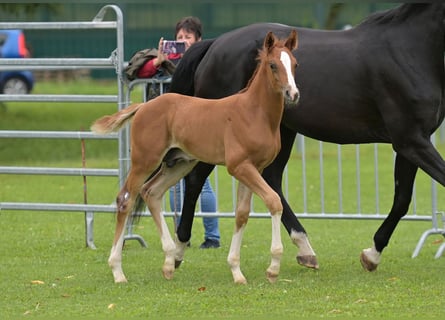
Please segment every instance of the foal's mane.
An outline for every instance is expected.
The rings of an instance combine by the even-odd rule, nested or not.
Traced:
[[[243,93],[243,92],[247,91],[251,84],[253,79],[254,79],[258,72],[262,64],[266,61],[267,53],[267,49],[263,48],[262,49],[258,49],[258,54],[255,60],[259,62],[264,61],[261,63],[257,63],[257,65],[253,74],[249,80],[246,86],[246,87],[239,91],[239,93]],[[275,44],[273,46],[270,50],[274,49],[276,47],[284,47],[285,41],[286,40],[279,39],[281,40],[276,40]]]

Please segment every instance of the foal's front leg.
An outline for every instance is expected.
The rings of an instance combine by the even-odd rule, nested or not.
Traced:
[[[239,182],[238,187],[237,201],[237,205],[235,215],[235,228],[230,248],[229,254],[227,260],[232,272],[233,278],[235,283],[244,284],[248,283],[240,268],[240,251],[242,240],[243,235],[248,219],[250,208],[252,193],[246,186]]]
[[[262,199],[271,214],[272,231],[271,252],[271,263],[266,272],[267,279],[272,283],[276,282],[280,269],[280,264],[283,251],[283,247],[281,239],[281,234],[280,225],[283,207],[279,196],[265,181],[257,169],[251,164],[246,163],[238,167],[236,171],[236,177]]]

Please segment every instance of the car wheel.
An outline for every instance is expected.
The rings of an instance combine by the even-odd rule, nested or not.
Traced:
[[[28,94],[30,90],[28,85],[26,81],[25,82],[22,78],[16,77],[12,77],[5,81],[2,90],[3,88],[2,93],[5,94]]]

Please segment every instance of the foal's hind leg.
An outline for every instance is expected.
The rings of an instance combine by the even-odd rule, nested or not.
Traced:
[[[162,197],[169,188],[175,184],[183,177],[196,165],[196,161],[179,161],[174,167],[170,168],[163,163],[159,171],[147,182],[142,186],[141,194],[148,207],[159,232],[163,250],[165,255],[165,261],[162,269],[164,277],[167,279],[172,279],[175,267],[176,267],[176,257],[177,253],[175,244],[171,236],[165,219],[161,212]],[[185,244],[183,249],[181,250],[185,250]]]
[[[198,163],[189,174],[185,176],[185,192],[184,194],[182,212],[180,222],[176,231],[177,238],[176,239],[176,248],[175,267],[179,268],[182,262],[187,245],[191,237],[191,233],[195,212],[196,204],[206,179],[209,175],[215,166],[215,165],[199,162]]]
[[[124,239],[124,229],[126,225],[129,214],[132,210],[140,188],[145,179],[145,176],[135,174],[134,170],[130,170],[128,177],[123,187],[119,193],[116,200],[117,210],[117,219],[114,239],[110,255],[108,261],[109,266],[111,267],[115,283],[128,282],[122,270],[122,251]]]
[[[201,192],[203,186],[207,178],[215,166],[215,165],[199,162],[188,175],[184,178],[185,184],[184,202],[183,203],[182,212],[180,222],[178,226],[177,231],[178,240],[182,242],[186,243],[190,240],[192,227],[196,205],[198,199]]]

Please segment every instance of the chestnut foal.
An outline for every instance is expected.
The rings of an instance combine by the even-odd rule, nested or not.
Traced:
[[[132,105],[112,115],[100,118],[91,127],[92,131],[99,133],[108,133],[116,131],[132,118],[131,133],[131,166],[127,179],[117,197],[117,222],[113,244],[108,262],[112,270],[115,282],[127,282],[122,269],[122,250],[124,238],[124,231],[129,214],[134,210],[136,202],[142,197],[148,207],[159,232],[165,257],[163,268],[163,274],[166,279],[172,279],[175,267],[182,261],[185,245],[177,241],[175,245],[161,210],[162,197],[167,190],[189,172],[199,161],[219,165],[225,165],[229,173],[239,181],[235,222],[235,228],[228,258],[235,283],[246,283],[246,279],[240,270],[240,250],[242,237],[249,215],[252,192],[256,193],[264,202],[271,214],[272,230],[271,255],[271,263],[267,270],[267,277],[270,282],[275,282],[278,276],[283,248],[280,231],[280,222],[282,211],[281,199],[261,177],[262,170],[275,158],[280,149],[280,123],[283,113],[285,97],[288,104],[297,105],[299,93],[294,80],[296,61],[291,51],[297,48],[297,34],[294,29],[286,40],[278,40],[271,31],[265,37],[263,47],[258,56],[258,66],[246,88],[239,93],[222,99],[213,100],[167,93],[145,103]]]

